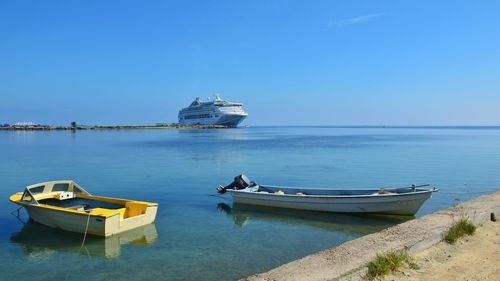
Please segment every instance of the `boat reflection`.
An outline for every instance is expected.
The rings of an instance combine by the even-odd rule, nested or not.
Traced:
[[[82,234],[63,231],[51,228],[30,221],[18,232],[13,234],[10,239],[12,243],[19,245],[25,254],[31,257],[51,255],[54,252],[71,252],[94,257],[113,258],[119,256],[121,251],[121,245],[128,244],[142,246],[150,246],[156,241],[158,236],[156,228],[154,224],[150,224],[105,238],[93,236],[87,236],[85,242],[84,247],[81,247],[83,236]]]
[[[239,226],[244,227],[253,221],[260,221],[276,223],[283,223],[293,225],[313,227],[328,231],[349,233],[358,236],[370,234],[400,223],[410,220],[415,217],[403,216],[394,216],[380,215],[327,213],[297,210],[256,206],[241,204],[234,204],[232,207],[224,203],[220,203],[216,206],[220,213],[223,213],[232,218],[235,224]]]

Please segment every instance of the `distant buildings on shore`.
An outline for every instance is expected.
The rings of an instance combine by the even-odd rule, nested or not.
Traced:
[[[18,122],[13,125],[14,126],[41,126],[38,124],[36,124],[32,122]]]
[[[17,122],[14,124],[10,124],[6,123],[0,124],[0,129],[3,130],[48,130],[56,128],[54,127],[56,126],[43,125],[31,122]]]
[[[5,128],[32,128],[45,127],[45,125],[42,125],[31,122],[18,122],[14,124],[10,124],[6,123],[0,124],[0,127]]]

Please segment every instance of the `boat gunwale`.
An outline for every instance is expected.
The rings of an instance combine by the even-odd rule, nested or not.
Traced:
[[[28,206],[57,211],[70,213],[79,215],[95,217],[104,218],[109,218],[120,214],[118,213],[117,213],[109,215],[93,214],[89,212],[70,209],[46,204],[37,204],[39,205],[34,204],[30,204],[30,203],[19,200],[20,201],[12,201],[13,203],[24,206]]]
[[[110,218],[114,216],[119,215],[119,213],[115,213],[107,215],[97,214],[93,214],[90,212],[70,209],[63,207],[45,204],[43,203],[33,204],[29,202],[25,202],[21,200],[12,200],[11,198],[20,193],[14,193],[9,200],[13,203],[23,206],[29,206],[38,207],[46,209],[51,209],[57,211],[87,216],[103,218]],[[143,201],[138,201],[127,199],[100,196],[81,194],[77,194],[77,197],[91,199],[108,199],[121,201],[128,202],[133,202],[144,203],[148,205],[148,207],[157,207],[158,203],[147,202]],[[97,201],[101,201],[110,202],[104,200],[95,200]]]
[[[425,190],[418,191],[414,191],[403,193],[379,194],[369,194],[347,195],[317,195],[305,194],[301,195],[293,194],[279,194],[267,192],[251,191],[245,191],[247,188],[239,190],[235,190],[229,189],[228,192],[239,194],[258,194],[258,196],[268,196],[266,195],[277,196],[291,197],[302,198],[325,198],[329,199],[338,198],[362,198],[385,197],[389,197],[406,196],[413,195],[431,193],[436,192],[440,189],[434,188],[425,188]],[[266,185],[262,185],[263,187],[267,187],[283,189],[288,190],[293,189],[302,190],[306,192],[309,190],[323,191],[321,190],[329,191],[333,190],[340,191],[366,191],[375,192],[380,191],[375,189],[365,190],[359,190],[354,189],[350,190],[342,189],[311,188],[290,187],[286,187]],[[384,190],[388,191],[400,189],[400,188],[390,188]]]

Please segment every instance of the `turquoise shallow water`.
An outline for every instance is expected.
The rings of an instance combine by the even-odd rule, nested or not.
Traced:
[[[214,196],[217,185],[229,183],[235,175],[243,172],[259,183],[317,187],[358,188],[407,185],[413,183],[430,183],[440,188],[419,212],[417,217],[500,188],[500,128],[340,128],[318,127],[257,127],[221,130],[144,130],[53,132],[0,132],[0,280],[51,280],[55,278],[69,280],[233,280],[270,269],[292,260],[378,230],[405,220],[397,217],[372,216],[368,217],[275,210],[262,208],[255,209],[232,206],[229,196]],[[66,233],[30,223],[25,225],[9,213],[17,208],[8,201],[8,196],[33,183],[56,179],[73,179],[93,194],[159,202],[160,206],[156,224],[105,240],[90,237],[85,248],[80,250],[82,235]],[[21,218],[26,221],[26,213],[21,210]]]

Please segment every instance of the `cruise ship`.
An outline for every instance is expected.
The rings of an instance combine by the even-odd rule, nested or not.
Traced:
[[[217,125],[231,127],[237,127],[248,115],[243,109],[243,104],[222,100],[219,95],[215,95],[214,100],[209,99],[203,103],[198,97],[187,107],[180,110],[178,116],[180,125]]]

